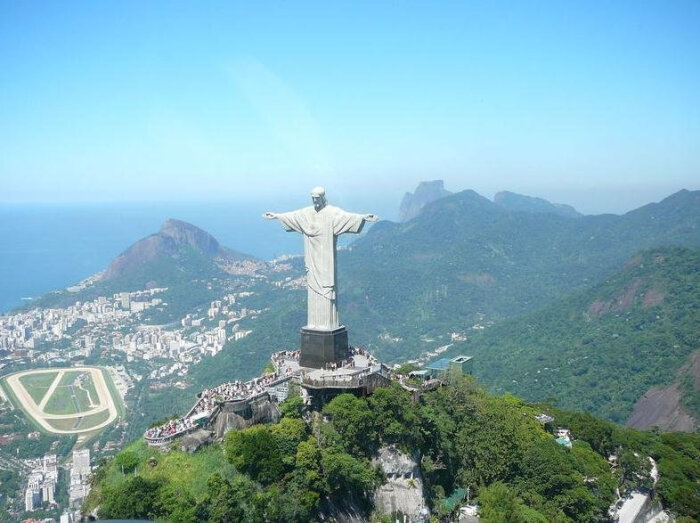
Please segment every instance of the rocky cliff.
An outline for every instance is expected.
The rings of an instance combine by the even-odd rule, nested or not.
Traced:
[[[443,180],[433,180],[435,181],[421,182],[413,193],[408,192],[404,196],[401,203],[399,213],[399,221],[404,222],[408,221],[418,216],[425,205],[451,194],[452,192],[444,189],[444,184]]]
[[[380,513],[395,515],[399,513],[405,516],[408,521],[422,521],[424,516],[428,514],[425,500],[423,496],[423,481],[417,457],[412,457],[400,451],[394,446],[386,446],[379,449],[377,456],[372,460],[372,464],[380,467],[386,478],[386,482],[376,489],[374,496],[375,509]]]

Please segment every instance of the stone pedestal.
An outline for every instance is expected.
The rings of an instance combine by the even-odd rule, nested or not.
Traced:
[[[348,333],[345,327],[342,326],[334,330],[328,331],[310,329],[305,327],[301,328],[300,362],[300,366],[314,368],[323,368],[329,363],[338,362],[349,357]]]

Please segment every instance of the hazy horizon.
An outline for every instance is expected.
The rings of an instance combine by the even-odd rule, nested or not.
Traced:
[[[113,5],[78,2],[58,5],[27,2],[5,4],[0,22],[0,65],[5,74],[0,86],[0,148],[1,204],[203,201],[277,201],[298,193],[302,202],[313,185],[326,185],[331,199],[368,202],[397,201],[422,180],[443,179],[449,191],[473,189],[488,198],[502,189],[572,205],[585,214],[622,213],[683,189],[700,189],[700,3],[621,2],[580,6],[553,2],[500,5],[472,2],[393,5],[373,2],[271,4],[260,10],[241,4],[211,4],[126,2]]]
[[[550,191],[554,196],[550,197],[546,194],[515,190],[511,188],[505,188],[489,192],[483,192],[471,187],[452,187],[445,182],[445,189],[455,193],[472,190],[492,201],[498,192],[507,191],[531,197],[542,198],[553,203],[570,205],[584,215],[611,214],[621,215],[651,203],[656,203],[682,190],[699,190],[692,187],[652,187],[644,189],[637,189],[627,194],[621,194],[622,188],[608,190]],[[308,191],[301,189],[295,194],[288,194],[283,197],[257,197],[253,195],[240,199],[233,199],[225,197],[206,199],[136,200],[46,201],[28,201],[0,202],[0,208],[24,207],[49,208],[86,208],[137,207],[152,205],[159,207],[190,205],[243,205],[248,208],[257,206],[262,211],[272,209],[279,211],[310,205]],[[380,219],[397,221],[400,202],[406,193],[413,193],[420,182],[435,180],[426,179],[418,181],[413,187],[402,190],[386,191],[381,194],[366,194],[361,191],[345,193],[329,192],[330,204],[379,214]]]

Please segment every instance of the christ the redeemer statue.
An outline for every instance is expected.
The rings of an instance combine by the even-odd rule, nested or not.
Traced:
[[[340,327],[337,306],[336,271],[336,245],[338,236],[345,233],[360,233],[365,223],[377,221],[377,216],[373,214],[361,214],[351,213],[327,204],[324,187],[315,187],[311,193],[313,205],[294,211],[283,213],[266,212],[263,216],[268,219],[278,219],[286,230],[302,233],[304,237],[304,252],[308,293],[308,310],[307,325],[304,329],[318,331],[334,331]]]

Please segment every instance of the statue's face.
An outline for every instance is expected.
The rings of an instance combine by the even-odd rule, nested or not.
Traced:
[[[320,211],[321,209],[325,207],[326,203],[325,197],[323,196],[312,196],[312,200],[316,211]]]

